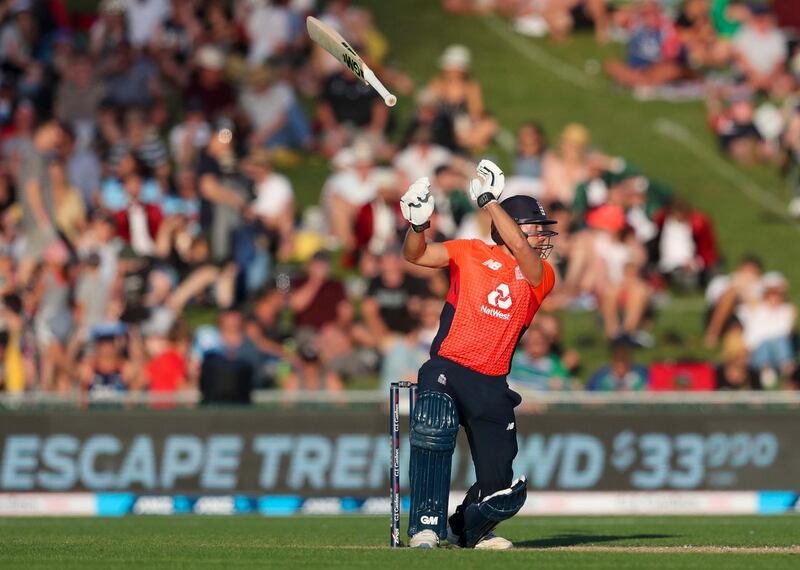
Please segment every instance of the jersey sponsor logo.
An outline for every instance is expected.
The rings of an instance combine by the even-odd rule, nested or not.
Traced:
[[[502,263],[497,261],[493,259],[489,259],[489,260],[484,261],[482,265],[483,265],[495,271],[496,271],[502,268]]]
[[[481,304],[480,311],[487,315],[505,320],[510,320],[510,313],[505,313],[495,308],[491,308]]]
[[[438,524],[438,521],[439,517],[437,516],[431,516],[423,515],[420,517],[420,521],[422,524],[429,525],[434,525]]]
[[[490,292],[487,298],[489,305],[504,310],[511,308],[512,302],[509,286],[502,282],[494,291]]]

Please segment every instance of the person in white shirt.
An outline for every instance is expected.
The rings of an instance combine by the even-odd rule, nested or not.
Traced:
[[[356,214],[360,208],[374,199],[377,195],[381,176],[375,171],[372,147],[366,140],[358,140],[350,147],[342,150],[333,160],[334,164],[338,164],[341,169],[326,180],[323,189],[323,200],[332,234],[346,250],[351,250],[354,245],[353,222]]]
[[[449,163],[452,153],[447,149],[432,142],[432,134],[429,127],[422,126],[417,129],[412,138],[412,143],[396,155],[393,161],[393,165],[409,182],[424,177],[433,178],[436,170],[439,166]]]
[[[293,244],[294,222],[294,193],[290,182],[287,177],[272,171],[269,150],[256,148],[243,161],[242,168],[254,182],[255,198],[249,205],[248,214],[260,222],[267,232],[276,234],[279,242],[277,249],[279,259],[287,259],[291,257]]]
[[[761,299],[743,305],[738,309],[736,314],[743,327],[745,345],[751,352],[750,366],[761,372],[762,384],[768,388],[775,385],[777,379],[776,372],[788,380],[795,373],[796,365],[792,343],[792,336],[797,319],[797,308],[786,300],[788,282],[780,272],[767,272],[760,281],[764,291]]]
[[[128,37],[132,45],[137,48],[146,46],[155,32],[168,17],[171,12],[170,0],[124,0],[126,18],[128,25]]]
[[[752,90],[770,92],[787,78],[785,67],[788,55],[788,48],[787,39],[775,23],[768,6],[760,4],[753,4],[750,8],[752,15],[750,22],[739,30],[733,40],[734,58],[739,71],[743,76],[747,84]]]

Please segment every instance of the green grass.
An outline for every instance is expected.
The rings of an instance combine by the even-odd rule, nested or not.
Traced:
[[[800,561],[800,552],[769,552],[769,547],[792,547],[800,543],[796,516],[767,517],[518,517],[502,525],[503,535],[514,541],[518,550],[503,553],[443,549],[436,551],[393,550],[386,547],[388,532],[386,517],[226,518],[184,517],[134,517],[118,519],[0,519],[0,568],[289,568],[415,568],[485,568],[489,565],[505,568],[704,568],[794,568]],[[764,552],[719,552],[708,547],[763,548]],[[655,547],[673,547],[660,553]],[[635,550],[649,547],[648,553]]]

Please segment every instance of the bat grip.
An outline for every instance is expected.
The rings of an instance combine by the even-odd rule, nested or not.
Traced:
[[[397,103],[397,97],[390,93],[377,77],[371,69],[365,66],[363,69],[365,79],[381,96],[387,106],[392,107]]]

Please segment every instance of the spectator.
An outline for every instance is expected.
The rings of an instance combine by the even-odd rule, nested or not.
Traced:
[[[96,153],[88,146],[79,146],[74,130],[65,126],[62,148],[62,157],[65,161],[67,180],[69,185],[77,189],[82,200],[85,208],[96,207],[100,199],[101,171],[102,166]]]
[[[415,99],[416,106],[400,145],[404,147],[411,143],[412,139],[421,128],[426,129],[430,132],[430,142],[454,152],[460,149],[455,137],[453,120],[438,104],[438,96],[429,88],[425,88],[418,93]]]
[[[238,159],[235,147],[233,125],[226,121],[219,121],[199,159],[197,167],[198,188],[202,199],[201,222],[204,230],[209,232],[212,256],[216,261],[228,260],[231,254],[233,232],[239,224],[241,215],[250,200],[243,178],[237,168]]]
[[[125,209],[115,213],[115,222],[118,234],[125,242],[129,244],[137,255],[146,257],[156,255],[155,240],[163,219],[163,215],[159,206],[155,204],[146,204],[142,202],[141,197],[144,180],[141,174],[137,172],[131,172],[122,182],[129,201]]]
[[[755,92],[771,92],[782,83],[790,80],[785,72],[788,55],[788,48],[786,36],[778,29],[768,6],[760,3],[750,3],[751,17],[736,34],[733,39],[733,51],[737,70],[746,86]]]
[[[283,307],[283,297],[281,292],[273,287],[267,287],[256,298],[251,312],[248,316],[245,330],[248,337],[257,352],[257,356],[259,363],[256,374],[256,386],[260,388],[272,388],[278,385],[279,368],[285,363],[290,364],[297,371],[302,365],[301,360],[284,346],[287,336],[282,329],[280,321]]]
[[[354,225],[354,247],[349,253],[350,259],[346,260],[350,264],[357,263],[364,252],[378,257],[389,249],[397,246],[401,241],[403,232],[407,226],[399,208],[398,178],[393,171],[386,169],[381,169],[379,173],[377,197],[360,208],[356,215]]]
[[[462,45],[455,44],[448,47],[439,59],[440,73],[430,81],[429,88],[438,101],[440,109],[448,116],[453,125],[458,146],[472,153],[480,152],[488,146],[497,131],[497,121],[486,112],[484,104],[483,94],[480,84],[469,75],[472,58],[469,49]]]
[[[524,334],[519,347],[514,354],[508,379],[510,385],[515,389],[527,389],[540,391],[561,390],[568,389],[568,375],[559,358],[553,351],[549,339],[544,330],[537,326],[533,326]]]
[[[100,5],[99,17],[91,26],[89,35],[90,43],[90,54],[93,60],[105,63],[117,50],[120,46],[128,40],[128,35],[126,21],[126,0],[103,0]]]
[[[168,161],[169,155],[167,149],[152,125],[148,123],[145,116],[137,110],[131,110],[125,116],[125,130],[124,137],[117,141],[110,151],[108,159],[108,163],[112,168],[117,165],[120,159],[126,155],[131,153],[150,171],[154,173],[162,188],[167,186],[170,171]]]
[[[327,78],[322,85],[317,108],[317,119],[321,128],[321,141],[323,154],[328,157],[332,157],[336,151],[350,144],[357,138],[369,139],[374,148],[379,150],[384,141],[384,134],[388,119],[388,109],[381,98],[373,88],[365,84],[349,71],[338,71]]]
[[[416,382],[419,367],[429,358],[430,345],[422,340],[420,326],[413,326],[406,334],[402,335],[385,353],[380,370],[380,381],[379,386],[382,391],[387,390],[392,382],[403,381]]]
[[[636,7],[632,27],[626,48],[626,59],[624,63],[613,58],[606,63],[606,71],[614,81],[625,87],[632,88],[650,88],[677,80],[683,75],[683,70],[677,59],[680,48],[679,38],[671,21],[664,17],[657,0],[645,0]]]
[[[55,208],[55,199],[51,174],[48,165],[50,156],[57,154],[63,140],[63,130],[60,124],[55,121],[48,121],[41,124],[35,131],[33,140],[34,150],[26,156],[21,166],[18,182],[19,194],[22,211],[22,230],[25,236],[25,248],[19,269],[20,282],[26,285],[36,264],[42,257],[46,247],[55,239],[56,233]]]
[[[305,149],[311,146],[311,130],[305,115],[290,85],[276,77],[276,70],[270,67],[260,66],[248,71],[249,88],[244,90],[238,101],[252,129],[249,142],[252,147],[264,146],[268,148],[279,147],[295,149]]]
[[[542,162],[542,176],[544,187],[543,201],[548,205],[555,201],[570,205],[574,199],[576,187],[588,177],[589,172],[586,152],[590,141],[590,135],[588,129],[582,125],[574,123],[566,126],[561,134],[558,149],[546,152]]]
[[[514,172],[515,176],[534,179],[542,179],[542,164],[547,147],[545,134],[541,126],[534,122],[526,122],[521,125],[517,133],[517,138],[516,155],[514,161]]]
[[[56,117],[61,121],[71,126],[78,135],[83,146],[94,137],[97,111],[106,95],[106,87],[95,77],[91,60],[85,56],[74,56],[67,67],[63,78],[56,92],[54,107]]]
[[[115,105],[122,106],[147,106],[159,92],[159,85],[157,81],[157,66],[147,57],[137,53],[129,43],[123,41],[100,67],[100,71],[105,80],[105,84],[108,100]]]
[[[742,303],[752,304],[760,299],[762,292],[762,278],[763,266],[761,260],[755,256],[749,255],[742,258],[733,272],[729,275],[721,275],[714,278],[710,281],[706,289],[705,296],[709,308],[705,336],[706,346],[715,347],[720,338],[730,326],[738,306]]]
[[[422,177],[433,178],[438,167],[448,164],[451,158],[451,153],[445,148],[434,143],[432,133],[429,127],[420,126],[412,136],[408,145],[402,150],[396,154],[393,160],[393,166],[409,183]]]
[[[244,331],[244,323],[241,313],[235,309],[221,312],[218,319],[220,346],[204,355],[201,366],[199,384],[203,397],[203,403],[249,403],[254,380],[256,366],[252,360]]]
[[[718,96],[712,92],[707,100],[707,110],[709,122],[717,136],[722,150],[738,163],[745,165],[750,165],[775,159],[777,149],[764,139],[754,122],[754,107],[751,93],[743,90],[736,90],[729,98],[729,105],[724,108]]]
[[[610,347],[611,355],[611,363],[600,368],[593,374],[587,383],[586,389],[590,391],[643,391],[647,389],[648,377],[648,369],[644,366],[633,363],[630,344],[625,339],[613,341]]]
[[[775,387],[778,375],[787,380],[795,373],[796,365],[792,337],[797,320],[797,308],[785,298],[789,283],[780,272],[770,272],[764,275],[760,283],[763,290],[761,299],[744,304],[735,312],[743,327],[745,344],[751,352],[750,365],[759,372],[762,385],[767,388]]]
[[[199,155],[206,146],[211,136],[211,126],[206,119],[203,110],[203,103],[197,99],[191,99],[185,103],[183,120],[172,128],[169,134],[169,147],[170,155],[178,168],[190,168],[197,162]]]
[[[681,285],[685,288],[692,288],[701,283],[706,284],[715,270],[719,259],[714,230],[709,217],[701,212],[694,209],[685,200],[676,200],[665,209],[656,219],[659,229],[658,246],[659,250],[658,267],[660,272],[673,283]]]
[[[188,365],[185,359],[187,339],[186,331],[180,323],[176,323],[170,330],[160,330],[154,327],[149,330],[145,330],[144,347],[147,359],[143,371],[144,386],[150,393],[165,396],[173,395],[189,386],[189,378]],[[172,402],[158,402],[157,407],[162,407]]]
[[[762,389],[759,376],[750,366],[750,353],[745,344],[741,334],[741,327],[739,326],[738,334],[732,334],[727,336],[722,350],[721,358],[722,362],[716,368],[716,390],[758,390]]]
[[[137,356],[130,360],[126,358],[125,349],[126,341],[123,328],[100,328],[94,333],[92,343],[79,365],[81,386],[96,398],[101,398],[108,395],[140,389],[142,384],[142,374],[140,356],[141,347],[134,348],[138,341],[133,341],[129,343],[131,351]]]
[[[369,284],[366,296],[362,304],[362,310],[366,324],[371,334],[381,346],[388,347],[400,335],[407,334],[413,329],[421,311],[421,300],[430,294],[427,284],[423,280],[408,274],[405,269],[405,262],[401,256],[399,246],[387,250],[380,258],[380,272]]]
[[[196,100],[202,103],[203,113],[206,118],[213,121],[222,116],[231,116],[236,107],[236,96],[233,88],[224,77],[225,55],[220,49],[212,45],[204,45],[197,50],[195,60],[195,71],[187,86],[184,90],[183,96],[186,101]]]
[[[10,17],[0,29],[0,63],[14,75],[21,75],[33,62],[33,49],[38,37],[37,25],[32,13],[30,0],[20,0],[13,2],[8,2],[8,13]]]
[[[156,31],[167,18],[171,11],[169,0],[123,0],[126,7],[125,11],[128,28],[128,37],[135,48],[143,48],[147,46]]]
[[[33,140],[36,123],[36,111],[31,101],[23,100],[17,106],[13,113],[12,126],[2,135],[2,146],[0,156],[4,159],[8,160],[11,172],[15,174],[19,172],[20,167],[26,156],[34,151],[34,144]]]

